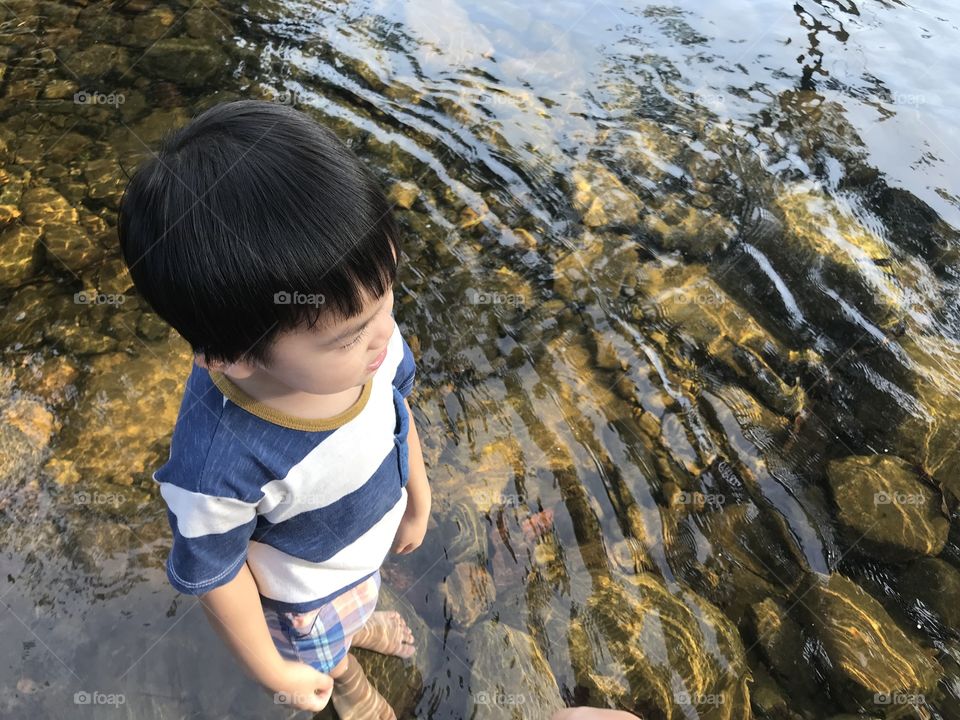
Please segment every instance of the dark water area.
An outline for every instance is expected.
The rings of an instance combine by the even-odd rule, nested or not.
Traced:
[[[165,460],[190,351],[136,296],[116,248],[115,213],[126,175],[167,130],[217,102],[254,97],[293,105],[336,130],[384,181],[405,234],[395,315],[419,362],[414,408],[433,492],[433,517],[423,547],[384,566],[385,604],[402,610],[420,639],[416,663],[365,657],[368,673],[403,718],[547,718],[554,708],[579,703],[630,710],[648,718],[960,718],[960,389],[959,87],[952,76],[960,10],[945,2],[821,0],[657,4],[600,2],[122,2],[0,2],[0,514],[0,716],[14,718],[281,718],[298,716],[246,680],[191,598],[174,593],[163,575],[170,529],[149,473]]]

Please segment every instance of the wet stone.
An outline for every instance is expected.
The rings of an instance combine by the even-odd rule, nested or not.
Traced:
[[[401,181],[393,184],[388,193],[388,199],[394,206],[404,209],[410,209],[416,201],[420,194],[420,189],[415,183],[407,181]]]
[[[75,462],[83,478],[128,486],[136,477],[143,477],[167,458],[164,444],[175,421],[182,391],[182,383],[193,357],[183,340],[172,338],[168,343],[145,350],[136,358],[122,352],[100,355],[91,359],[89,380],[84,386],[75,408],[66,419],[57,457]]]
[[[158,40],[165,35],[177,19],[177,15],[169,8],[165,6],[159,6],[137,15],[133,18],[131,44],[145,46]]]
[[[43,243],[47,263],[56,271],[62,272],[67,271],[78,275],[83,269],[102,259],[105,254],[103,248],[90,237],[80,226],[58,223],[51,223],[44,228]]]
[[[787,241],[777,236],[760,245],[762,250],[779,258],[790,266],[798,268],[822,267],[844,284],[848,299],[856,298],[859,310],[879,325],[887,327],[909,314],[913,304],[934,299],[924,297],[923,288],[930,285],[933,280],[920,275],[919,265],[901,263],[895,256],[892,248],[872,230],[858,220],[835,200],[810,183],[800,183],[790,187],[775,199],[774,204],[783,216]]]
[[[191,87],[197,88],[205,86],[226,69],[227,60],[218,47],[201,40],[187,37],[166,37],[156,42],[140,62],[144,72],[152,76],[176,82]]]
[[[0,233],[0,289],[10,289],[15,288],[31,277],[38,269],[40,262],[40,239],[41,231],[37,228],[20,225],[13,225]]]
[[[75,82],[69,80],[57,79],[49,82],[44,88],[43,93],[43,97],[49,99],[72,99],[74,94],[78,91],[79,87]]]
[[[742,307],[735,302],[706,272],[702,266],[677,266],[665,268],[648,263],[641,268],[638,290],[645,296],[644,309],[651,316],[662,320],[674,327],[678,336],[710,357],[761,399],[768,407],[781,414],[793,416],[799,413],[807,403],[801,384],[789,384],[779,376],[768,360],[776,360],[777,364],[785,366],[788,355],[774,338]],[[670,357],[677,357],[679,348],[675,338],[668,339],[664,335],[665,344],[661,349]],[[684,360],[678,359],[678,366],[684,367]]]
[[[113,45],[99,43],[72,54],[67,60],[69,68],[84,80],[97,80],[111,71],[124,72],[128,66],[129,57],[126,50]]]
[[[452,572],[447,576],[443,591],[449,616],[453,623],[460,627],[469,627],[491,608],[496,596],[496,589],[487,570],[470,562],[456,563]]]
[[[486,564],[488,550],[488,537],[485,523],[472,501],[460,500],[452,504],[450,508],[442,512],[437,531],[438,539],[445,551],[447,560],[455,564],[462,562],[472,562],[476,564]]]
[[[54,355],[37,362],[31,362],[18,370],[18,383],[23,390],[39,397],[52,407],[57,408],[65,407],[76,395],[76,383],[80,375],[79,369],[73,360],[64,356]]]
[[[832,574],[829,578],[815,577],[803,600],[803,607],[808,609],[809,620],[830,662],[830,679],[839,700],[850,711],[873,707],[878,696],[897,694],[930,694],[944,671],[930,652],[924,649],[904,633],[879,602],[852,581],[838,574]]]
[[[942,487],[956,498],[960,498],[960,445],[957,441],[957,428],[960,424],[960,383],[953,374],[943,369],[960,367],[960,344],[947,339],[919,335],[901,339],[901,345],[912,361],[914,370],[912,393],[920,405],[912,409],[899,426],[888,428],[889,441],[899,454],[920,464]]]
[[[947,562],[938,558],[923,558],[908,565],[900,576],[899,588],[904,596],[917,599],[938,615],[939,619],[954,632],[960,632],[960,592],[960,570]]]
[[[554,270],[554,290],[561,298],[580,302],[595,301],[597,292],[610,299],[618,297],[625,288],[633,286],[639,264],[636,242],[628,235],[603,234],[587,231],[576,241],[577,249],[567,254],[556,262]]]
[[[528,718],[547,718],[564,707],[557,682],[545,658],[530,634],[493,620],[473,626],[467,636],[467,651],[471,668],[468,699],[465,716],[477,720],[524,720]]]
[[[740,638],[735,626],[714,606],[694,593],[679,587],[667,588],[659,578],[648,572],[625,577],[623,584],[606,577],[598,578],[584,612],[573,618],[570,633],[571,652],[578,679],[589,690],[589,705],[605,707],[610,700],[645,717],[725,719],[750,717],[749,682],[751,677]]]
[[[49,443],[60,427],[59,422],[43,404],[27,396],[14,386],[13,374],[5,372],[0,378],[0,444],[3,448],[0,458],[0,482],[4,488],[19,486],[35,478],[47,456]]]
[[[89,197],[99,200],[110,200],[112,205],[118,202],[123,190],[124,180],[118,163],[112,159],[100,159],[86,163],[83,172],[89,188]]]
[[[810,672],[810,668],[804,649],[807,641],[799,624],[789,615],[785,606],[771,598],[767,598],[751,606],[746,614],[746,624],[753,640],[762,651],[767,666],[773,674],[788,690],[792,699],[814,706],[823,703],[823,693],[814,674]]]
[[[572,177],[574,188],[573,202],[575,207],[581,215],[586,226],[592,228],[608,226],[633,226],[639,222],[639,212],[643,205],[641,200],[632,191],[625,187],[618,177],[604,166],[592,160],[581,164],[573,170]]]
[[[736,235],[736,226],[729,220],[718,215],[685,203],[681,200],[674,199],[665,204],[660,210],[652,212],[644,217],[644,224],[647,230],[657,238],[665,250],[678,250],[686,257],[700,260],[707,259],[719,249],[723,249]]]
[[[863,549],[881,559],[895,561],[918,556],[939,554],[947,540],[949,522],[941,510],[942,500],[939,494],[920,481],[916,471],[908,462],[893,456],[853,456],[830,462],[827,467],[827,476],[838,510],[838,520],[849,532],[850,540],[863,544]]]
[[[158,316],[151,312],[144,312],[138,318],[136,322],[136,330],[138,335],[148,340],[160,340],[166,338],[170,332],[170,326]]]
[[[44,225],[52,223],[73,224],[77,223],[79,218],[77,210],[68,202],[66,198],[54,189],[47,186],[28,188],[23,193],[21,201],[24,222],[30,225]]]

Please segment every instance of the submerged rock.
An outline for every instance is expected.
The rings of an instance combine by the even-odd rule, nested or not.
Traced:
[[[17,224],[9,227],[0,234],[0,290],[14,289],[34,275],[40,264],[40,229]]]
[[[44,228],[43,241],[47,263],[56,271],[78,274],[84,269],[103,258],[105,254],[104,250],[81,226],[61,223],[51,223]]]
[[[43,226],[54,223],[59,224],[75,225],[79,220],[78,210],[70,204],[65,197],[52,187],[46,186],[37,186],[24,191],[21,200],[24,220],[27,224]]]
[[[914,468],[904,460],[891,456],[876,455],[872,456],[853,456],[828,462],[827,475],[838,510],[838,521],[849,530],[850,541],[863,544],[868,552],[880,558],[894,561],[917,556],[939,554],[947,540],[949,522],[942,512],[942,497],[920,481]]]
[[[661,350],[670,357],[675,357],[679,366],[684,366],[676,336],[717,362],[742,384],[759,396],[769,407],[779,413],[792,416],[798,414],[807,404],[805,393],[799,383],[788,384],[772,367],[766,358],[776,358],[784,368],[790,369],[789,355],[780,345],[756,320],[709,277],[702,265],[665,267],[651,263],[643,266],[638,291],[644,294],[643,308],[650,316],[668,324],[676,334],[650,337],[661,340]]]
[[[155,43],[139,62],[145,73],[153,76],[180,83],[189,87],[200,88],[207,84],[227,69],[227,60],[219,48],[204,41],[188,37],[166,37]]]
[[[92,358],[89,380],[83,387],[75,409],[67,417],[61,441],[56,452],[59,458],[75,462],[83,478],[89,482],[129,485],[137,478],[143,480],[149,472],[165,460],[166,444],[176,419],[185,380],[190,370],[192,355],[186,343],[176,337],[169,342],[144,351],[138,358],[124,353],[112,353]]]
[[[581,302],[590,301],[595,303],[598,292],[605,299],[617,298],[624,289],[632,289],[639,264],[636,241],[628,235],[611,235],[585,231],[578,241],[578,249],[566,255],[556,263],[553,282],[555,291],[561,298]]]
[[[442,589],[450,619],[457,626],[468,627],[474,624],[481,615],[491,608],[496,596],[496,589],[490,576],[486,569],[471,562],[462,562],[456,564],[453,570],[447,577]]]
[[[719,249],[724,248],[736,235],[736,227],[731,221],[717,214],[695,207],[681,199],[673,198],[662,205],[660,209],[649,214],[643,219],[647,230],[660,240],[661,245],[668,250],[679,250],[685,257],[700,260],[707,260]]]
[[[859,288],[856,305],[878,324],[887,327],[908,315],[916,303],[922,313],[928,312],[928,304],[933,298],[923,297],[919,290],[924,286],[935,287],[931,279],[924,278],[918,265],[901,263],[892,249],[881,237],[855,217],[852,212],[811,183],[799,183],[788,188],[774,200],[774,205],[782,214],[789,242],[777,237],[765,250],[787,256],[786,260],[807,273],[811,267],[821,268],[843,285],[846,293],[856,293]]]
[[[827,578],[815,577],[801,604],[808,610],[809,620],[830,662],[830,681],[840,702],[851,711],[874,707],[878,698],[891,695],[922,695],[931,693],[944,671],[930,652],[921,647],[904,633],[880,603],[855,583],[842,575],[832,574]]]
[[[960,445],[957,441],[957,429],[960,425],[960,377],[957,370],[960,366],[960,344],[952,340],[921,335],[901,339],[901,345],[911,364],[913,384],[912,393],[916,400],[915,405],[905,407],[906,414],[902,424],[888,428],[889,441],[899,455],[915,461],[954,497],[960,499]]]
[[[465,716],[475,720],[524,720],[528,718],[548,718],[564,706],[556,680],[540,650],[530,635],[500,622],[486,621],[473,627],[467,636],[467,649],[471,668],[469,693]]]
[[[505,437],[486,443],[471,462],[471,482],[463,484],[462,490],[474,503],[479,513],[486,514],[510,502],[516,497],[506,493],[507,487],[518,477],[523,477],[524,471],[522,451],[515,437]]]
[[[917,599],[938,615],[941,622],[956,633],[960,633],[960,570],[947,562],[938,558],[923,558],[908,565],[901,574],[898,585],[903,596]]]
[[[751,606],[746,616],[746,624],[753,639],[761,650],[767,665],[776,678],[787,688],[794,703],[817,708],[820,715],[828,704],[825,700],[819,678],[812,670],[805,649],[807,642],[800,625],[789,615],[785,606],[770,597]]]
[[[14,384],[12,374],[4,373],[0,378],[0,440],[3,450],[0,454],[0,486],[4,489],[20,486],[35,480],[43,463],[49,455],[49,443],[60,427],[60,423],[44,405],[22,393]]]
[[[595,590],[582,614],[573,619],[570,633],[571,653],[580,682],[589,689],[589,705],[603,707],[612,701],[643,716],[675,720],[692,717],[714,720],[751,717],[748,685],[751,675],[746,663],[744,649],[735,627],[716,607],[688,590],[667,588],[659,578],[648,572],[625,578],[623,585],[607,577],[596,578]]]
[[[421,192],[419,188],[415,183],[407,181],[400,181],[393,184],[388,193],[388,200],[395,206],[403,209],[407,209],[411,208],[418,198]]]
[[[750,606],[770,598],[782,598],[795,587],[802,577],[802,571],[785,545],[777,540],[779,532],[772,521],[751,502],[715,507],[702,517],[699,524],[710,545],[705,561],[697,562],[695,558],[689,558],[690,565],[702,575],[703,593],[724,609],[728,617],[738,622]]]
[[[486,563],[488,551],[488,536],[485,522],[481,517],[475,505],[469,501],[463,500],[455,502],[448,510],[442,512],[437,531],[438,541],[445,550],[447,559],[452,563],[471,562],[481,566]]]
[[[625,187],[618,177],[604,166],[594,161],[587,161],[577,166],[572,173],[574,188],[573,203],[587,227],[594,228],[609,226],[633,226],[639,223],[639,213],[643,205],[640,199],[632,191]]]

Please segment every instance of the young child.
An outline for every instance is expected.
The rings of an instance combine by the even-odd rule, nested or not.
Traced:
[[[141,297],[189,342],[196,356],[174,429],[169,460],[155,472],[174,536],[166,573],[177,591],[199,596],[208,617],[249,674],[284,701],[304,710],[321,710],[331,698],[340,718],[395,718],[393,711],[367,680],[350,649],[352,645],[407,658],[415,651],[412,634],[398,613],[374,612],[386,552],[407,553],[419,547],[425,535],[431,500],[419,439],[407,399],[414,381],[415,361],[392,316],[399,236],[384,194],[372,174],[331,132],[289,107],[265,102],[241,101],[214,106],[165,138],[159,153],[137,169],[122,198],[118,230],[123,256]]]

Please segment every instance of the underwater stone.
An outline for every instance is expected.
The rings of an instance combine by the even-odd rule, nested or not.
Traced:
[[[179,83],[190,87],[199,88],[209,83],[227,68],[227,59],[217,47],[195,38],[184,37],[168,38],[160,40],[152,46],[140,62],[146,74]]]
[[[556,293],[563,299],[581,302],[594,301],[598,291],[607,299],[613,299],[619,296],[624,288],[633,286],[639,262],[636,241],[628,235],[613,235],[585,231],[578,240],[576,249],[557,261],[554,268],[553,286]]]
[[[447,559],[454,564],[464,561],[483,564],[487,562],[488,546],[488,538],[485,526],[487,524],[481,518],[475,505],[470,500],[460,500],[453,503],[450,508],[443,513],[437,529],[437,540],[445,550]]]
[[[826,578],[814,577],[811,587],[804,595],[802,604],[830,662],[830,678],[839,699],[850,712],[872,707],[878,696],[894,694],[926,694],[932,691],[944,671],[933,656],[905,634],[880,603],[850,579],[835,573]]]
[[[606,226],[636,225],[639,221],[639,212],[643,204],[637,195],[623,185],[619,178],[604,166],[594,161],[587,161],[577,166],[572,173],[574,188],[573,202],[587,227],[596,228]]]
[[[681,199],[672,198],[660,209],[645,216],[644,223],[648,232],[659,238],[662,246],[667,250],[678,250],[691,259],[704,260],[709,258],[716,250],[724,248],[736,235],[736,226],[729,220],[721,216],[687,204]]]
[[[789,416],[797,415],[806,405],[806,396],[799,382],[791,385],[781,378],[766,360],[768,356],[776,359],[780,365],[787,367],[789,356],[775,339],[743,308],[734,301],[708,274],[703,265],[665,267],[650,263],[642,266],[637,290],[644,298],[644,308],[651,316],[662,320],[674,327],[678,336],[708,355],[724,367],[774,411]],[[665,342],[660,349],[670,357],[678,357],[681,347],[673,337],[662,336]],[[684,361],[678,358],[678,366],[683,367]]]
[[[20,285],[26,280],[33,276],[39,265],[39,245],[41,233],[40,229],[21,225],[14,225],[0,233],[0,289],[11,289]]]
[[[500,622],[486,621],[472,627],[467,636],[467,646],[471,668],[469,692],[465,716],[477,720],[524,720],[528,718],[547,718],[564,707],[556,680],[545,658],[530,635]]]
[[[789,616],[786,607],[772,598],[751,605],[746,615],[746,624],[762,651],[767,664],[776,678],[782,682],[794,700],[804,699],[812,705],[822,700],[822,688],[818,686],[817,679],[810,669],[804,650],[806,640],[799,624]]]
[[[105,253],[102,247],[93,240],[80,226],[61,223],[51,223],[44,228],[43,241],[47,262],[54,270],[62,272],[64,269],[75,274],[79,274],[81,270],[102,259]]]
[[[100,78],[112,70],[127,70],[129,57],[125,49],[112,45],[99,43],[72,54],[67,61],[72,73],[73,72],[82,79],[95,80]]]
[[[776,197],[774,204],[782,214],[788,239],[774,237],[760,249],[785,258],[785,262],[800,269],[825,266],[846,284],[847,293],[857,292],[858,308],[882,327],[887,327],[908,315],[913,305],[927,313],[927,304],[936,301],[923,288],[936,286],[934,279],[923,274],[918,263],[906,264],[899,261],[891,247],[872,230],[858,220],[852,213],[811,183],[797,183]]]
[[[165,444],[174,425],[182,394],[182,384],[189,371],[193,357],[188,345],[178,337],[172,336],[167,342],[153,346],[136,357],[120,352],[90,357],[91,372],[74,408],[67,416],[57,453],[58,457],[76,462],[77,468],[85,479],[130,486],[134,479],[147,477],[149,471],[166,461]]]
[[[904,421],[898,426],[889,428],[889,441],[900,455],[918,462],[941,486],[956,498],[960,498],[960,445],[957,441],[957,429],[960,425],[960,381],[947,369],[960,367],[960,344],[950,339],[919,335],[901,338],[901,346],[911,361],[913,372],[912,395],[919,401],[916,407],[909,408]]]
[[[420,189],[415,183],[407,181],[401,181],[393,184],[388,193],[388,200],[396,206],[403,209],[410,209],[420,195]]]
[[[870,456],[853,456],[828,462],[827,475],[838,510],[838,521],[850,531],[851,540],[864,543],[864,549],[879,558],[895,561],[922,555],[936,555],[944,548],[949,530],[949,522],[940,509],[943,498],[920,481],[914,468],[904,460],[893,456],[874,455]]]
[[[649,572],[623,578],[623,584],[602,575],[595,579],[595,590],[582,614],[574,617],[570,632],[571,653],[579,681],[589,689],[589,705],[606,706],[612,701],[643,716],[678,720],[689,717],[717,720],[746,719],[751,717],[748,684],[751,678],[742,643],[735,627],[718,608],[694,593],[681,587],[667,588],[659,578]]]
[[[491,607],[496,597],[496,589],[487,570],[471,562],[462,562],[456,564],[443,585],[443,593],[452,623],[461,627],[469,627]]]
[[[960,571],[945,561],[938,558],[923,558],[908,565],[901,574],[899,586],[904,596],[918,599],[937,614],[943,623],[955,632],[960,632]]]
[[[30,225],[45,225],[51,223],[76,224],[80,218],[76,209],[68,202],[66,198],[50,186],[40,186],[27,189],[23,192],[21,203],[24,221]]]
[[[111,204],[116,204],[119,200],[122,193],[124,180],[119,165],[115,159],[98,159],[86,163],[83,170],[85,178],[89,188],[89,197],[99,200],[112,200]]]

